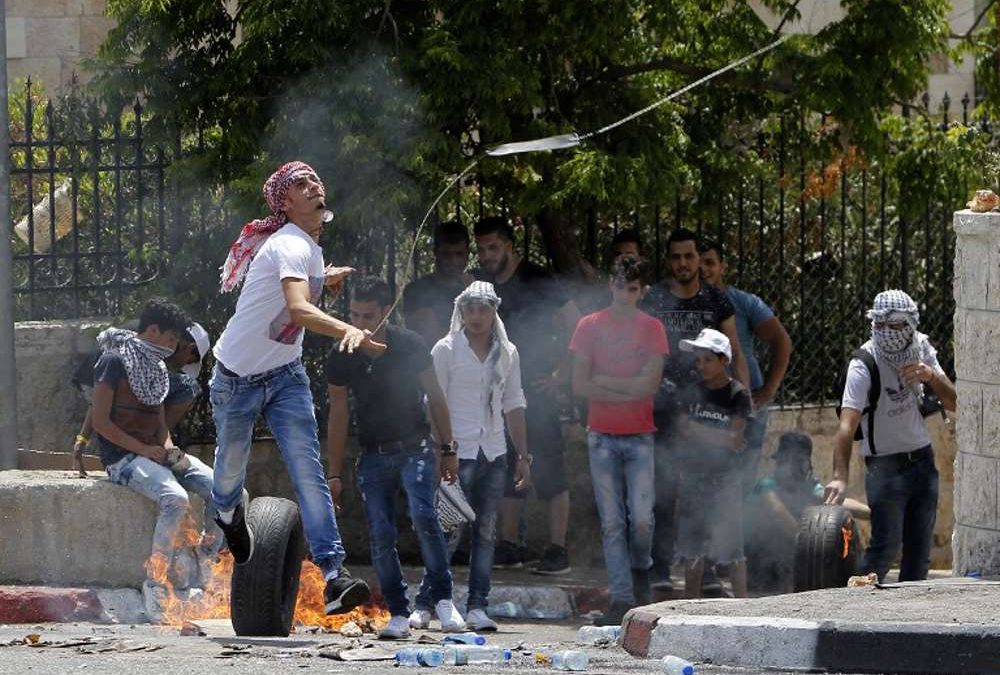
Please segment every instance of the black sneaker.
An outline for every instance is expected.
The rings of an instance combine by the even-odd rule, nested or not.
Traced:
[[[705,598],[715,598],[724,597],[724,593],[722,584],[717,574],[714,564],[710,564],[707,560],[703,572],[701,588],[701,595]]]
[[[571,570],[568,560],[568,554],[566,548],[558,545],[551,545],[546,548],[538,565],[531,571],[535,574],[550,575],[557,575],[566,573]]]
[[[225,524],[220,517],[216,517],[215,521],[224,534],[227,546],[233,556],[235,564],[240,565],[246,564],[252,557],[254,550],[254,539],[253,534],[246,521],[245,516],[247,499],[244,495],[244,500],[236,507],[231,524]]]
[[[365,581],[353,578],[346,568],[342,568],[336,578],[327,581],[324,594],[325,608],[325,613],[329,615],[346,613],[367,601],[370,596],[370,589]]]
[[[625,615],[631,608],[628,604],[616,602],[612,602],[608,610],[603,614],[594,619],[594,625],[599,626],[621,625]]]
[[[515,543],[502,540],[495,546],[494,559],[492,567],[496,569],[511,569],[520,568],[524,565],[520,549]]]

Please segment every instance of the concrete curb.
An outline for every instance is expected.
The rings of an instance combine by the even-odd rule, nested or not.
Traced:
[[[999,672],[1000,626],[902,622],[871,623],[836,621],[811,621],[772,617],[743,617],[708,615],[660,616],[639,608],[626,615],[623,642],[625,649],[635,656],[660,658],[668,654],[675,654],[692,661],[731,666],[822,671],[959,675]]]

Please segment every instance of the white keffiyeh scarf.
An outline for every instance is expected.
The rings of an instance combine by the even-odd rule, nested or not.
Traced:
[[[120,329],[112,327],[105,330],[97,336],[97,342],[102,351],[115,353],[122,360],[130,387],[138,400],[147,405],[159,405],[165,400],[169,387],[169,379],[163,355],[167,350],[140,339],[134,331]]]

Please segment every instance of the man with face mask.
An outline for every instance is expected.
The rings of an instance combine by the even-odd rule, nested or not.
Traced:
[[[840,504],[845,500],[853,440],[858,424],[862,425],[863,437],[859,450],[867,465],[865,487],[872,518],[872,537],[864,558],[862,572],[876,572],[881,582],[902,543],[900,582],[926,579],[938,498],[938,476],[930,440],[920,409],[921,400],[930,390],[939,397],[947,410],[955,410],[956,389],[938,363],[935,350],[926,336],[916,330],[919,320],[919,309],[909,295],[900,290],[887,290],[878,294],[867,316],[871,321],[872,338],[860,348],[873,357],[881,385],[873,410],[868,404],[873,378],[867,365],[859,358],[853,358],[848,367],[839,428],[835,437],[834,478],[825,488],[825,502]]]

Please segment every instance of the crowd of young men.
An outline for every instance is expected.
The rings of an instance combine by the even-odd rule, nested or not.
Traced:
[[[325,285],[339,291],[347,269],[325,267],[318,240],[325,221],[325,188],[312,167],[296,161],[279,167],[262,190],[272,215],[245,225],[223,268],[222,291],[241,289],[235,312],[214,347],[215,363],[209,389],[218,442],[214,470],[174,447],[163,408],[171,386],[164,359],[200,364],[209,338],[174,305],[157,299],[145,309],[134,332],[112,329],[101,335],[102,354],[94,369],[92,424],[100,439],[101,458],[112,479],[157,501],[160,508],[153,553],[166,556],[187,505],[185,487],[207,498],[205,551],[214,556],[224,540],[239,566],[255,553],[244,485],[254,425],[262,415],[275,437],[292,480],[313,560],[326,575],[326,612],[345,612],[369,599],[369,585],[348,573],[335,511],[342,494],[352,407],[360,449],[355,475],[368,523],[374,571],[392,616],[381,637],[403,639],[436,617],[443,631],[498,629],[487,611],[491,568],[528,563],[521,512],[529,489],[547,505],[549,543],[533,571],[559,575],[571,569],[566,543],[570,501],[561,415],[564,392],[586,402],[589,462],[609,580],[610,606],[598,623],[619,624],[628,608],[649,602],[652,587],[670,588],[672,563],[684,562],[685,594],[694,598],[717,587],[716,566],[725,571],[737,597],[747,591],[742,506],[745,497],[767,491],[756,483],[768,404],[774,399],[788,366],[792,343],[777,317],[760,298],[726,285],[724,249],[684,229],[675,230],[666,242],[670,277],[652,287],[637,233],[621,231],[613,241],[605,307],[583,317],[567,291],[549,272],[514,253],[514,229],[504,218],[483,218],[473,228],[480,267],[467,270],[472,246],[467,227],[455,221],[438,224],[434,234],[435,271],[411,283],[403,293],[405,328],[388,324],[395,297],[385,281],[367,276],[351,283],[349,323],[326,314],[317,304]],[[906,579],[924,575],[936,502],[936,472],[917,404],[932,390],[952,409],[955,392],[917,326],[917,307],[905,292],[879,294],[871,313],[873,337],[850,363],[834,478],[824,491],[827,502],[842,503],[853,434],[862,425],[874,535],[866,564],[883,576],[902,536]],[[452,603],[451,556],[463,533],[445,534],[434,511],[434,497],[440,481],[460,485],[476,515],[466,532],[470,568],[465,616]],[[334,337],[325,372],[329,393],[328,470],[324,473],[309,378],[301,362],[303,330]],[[396,496],[402,486],[426,571],[411,609],[396,547]],[[777,486],[821,498],[812,475],[779,468]],[[765,502],[790,522],[802,500]],[[753,353],[754,336],[769,347],[768,370],[764,374]],[[778,448],[781,459],[805,442],[794,438]],[[178,341],[185,337],[197,344],[176,357]],[[880,381],[898,384],[870,397]]]

